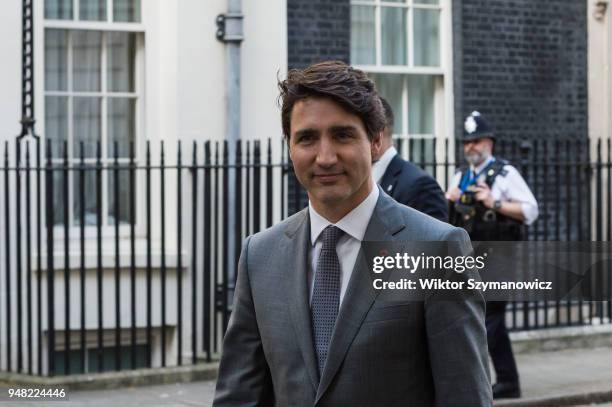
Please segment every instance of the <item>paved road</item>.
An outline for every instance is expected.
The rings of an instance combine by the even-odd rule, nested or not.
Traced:
[[[612,349],[607,348],[584,350],[569,350],[557,352],[548,352],[533,354],[518,355],[517,360],[525,397],[541,397],[553,394],[563,394],[592,391],[612,390]]]
[[[522,355],[517,357],[525,397],[540,397],[580,392],[612,390],[612,349],[608,348],[583,350],[571,350]],[[0,406],[10,406],[23,407],[27,406],[70,407],[155,407],[159,406],[178,407],[198,406],[207,407],[211,405],[214,388],[214,382],[189,383],[109,390],[73,392],[69,394],[71,400],[66,402],[31,403],[27,402],[0,402]],[[612,403],[598,405],[612,407]]]
[[[208,407],[212,405],[212,399],[214,391],[214,382],[196,382],[187,383],[139,387],[110,390],[78,391],[69,392],[69,401],[63,402],[56,401],[43,403],[22,401],[18,402],[12,402],[0,401],[0,406],[31,407],[110,407],[185,407],[189,406]]]

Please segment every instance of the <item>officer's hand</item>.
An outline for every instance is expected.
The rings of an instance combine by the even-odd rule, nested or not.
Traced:
[[[474,189],[476,192],[475,196],[476,200],[482,202],[485,207],[489,208],[493,208],[494,204],[494,200],[491,194],[491,191],[488,185],[484,181],[480,181]]]
[[[458,200],[460,198],[461,194],[461,190],[457,187],[456,186],[451,188],[446,192],[445,196],[447,200],[454,202]]]

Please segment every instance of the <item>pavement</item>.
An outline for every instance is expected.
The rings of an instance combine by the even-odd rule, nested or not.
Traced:
[[[612,407],[612,348],[596,348],[592,349],[568,350],[523,354],[516,355],[520,373],[524,398],[517,400],[509,400],[494,404],[501,406],[581,406],[592,405]],[[203,407],[211,406],[214,392],[214,381],[209,381],[170,384],[102,390],[68,391],[69,401],[38,402],[20,401],[16,402],[0,401],[0,406],[10,406],[87,407],[152,407],[163,406],[176,407],[199,406]],[[594,401],[602,402],[597,405]]]
[[[549,352],[522,354],[516,356],[522,386],[523,400],[508,400],[497,404],[501,406],[560,406],[593,405],[589,402],[580,402],[580,397],[588,396],[582,400],[593,400],[603,394],[608,404],[598,404],[612,406],[612,348],[597,348],[593,349],[578,349]]]

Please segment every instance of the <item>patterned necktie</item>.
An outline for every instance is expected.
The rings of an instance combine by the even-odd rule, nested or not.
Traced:
[[[340,265],[336,250],[336,245],[343,232],[341,229],[330,225],[322,233],[322,241],[323,245],[318,259],[311,305],[312,322],[313,326],[316,352],[317,354],[319,374],[321,375],[327,358],[328,350],[339,308],[340,292]]]

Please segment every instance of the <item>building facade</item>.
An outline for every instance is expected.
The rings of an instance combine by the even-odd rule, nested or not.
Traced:
[[[405,141],[401,153],[409,155],[408,147],[422,151],[427,160],[443,161],[446,144],[452,150],[462,130],[464,116],[477,109],[493,123],[499,137],[506,140],[609,139],[612,133],[612,26],[606,0],[556,0],[543,3],[529,0],[270,0],[264,6],[252,0],[242,0],[243,39],[240,43],[240,137],[244,140],[272,139],[271,161],[281,161],[281,130],[276,83],[288,70],[328,59],[343,60],[369,73],[396,112],[395,138]],[[202,142],[226,140],[228,131],[227,101],[229,90],[227,45],[216,38],[217,16],[228,12],[228,0],[47,0],[34,2],[34,83],[36,130],[43,141],[52,140],[51,162],[91,165],[129,164],[132,144],[136,165],[144,164],[149,141],[152,157],[160,157],[162,142],[167,163],[175,165],[180,140],[184,157],[192,157],[192,142],[198,143],[197,158],[202,163]],[[177,240],[189,241],[190,216],[153,223],[149,234],[144,216],[148,204],[155,220],[162,213],[191,213],[188,201],[205,187],[201,178],[185,188],[185,202],[175,195],[149,200],[145,198],[145,179],[137,178],[135,231],[130,230],[130,208],[122,198],[131,194],[127,172],[113,178],[111,171],[101,175],[101,199],[97,199],[97,180],[73,173],[65,177],[58,172],[52,202],[56,275],[54,329],[58,331],[56,372],[66,372],[66,364],[75,364],[73,371],[100,371],[114,355],[98,348],[129,345],[134,312],[138,363],[144,363],[142,353],[151,348],[152,365],[174,364],[180,356],[195,361],[192,332],[204,336],[203,322],[195,325],[189,316],[179,324],[179,308],[190,308],[192,292],[187,290],[182,304],[173,295],[165,311],[157,300],[152,303],[153,343],[145,335],[147,304],[140,299],[130,310],[129,296],[116,307],[114,294],[130,292],[132,282],[127,271],[115,279],[114,269],[136,268],[135,287],[145,291],[147,260],[152,268],[153,291],[162,290],[161,268],[167,269],[168,292],[176,293],[179,283],[191,287],[192,271],[204,266],[203,253],[177,248]],[[13,254],[25,236],[16,234],[26,215],[17,210],[12,176],[0,178],[0,260],[0,298],[9,300],[0,304],[0,371],[42,362],[42,373],[49,369],[48,317],[41,317],[40,335],[33,335],[31,347],[43,349],[28,356],[17,356],[20,329],[25,335],[26,325],[16,326],[21,303],[17,280],[4,278],[27,263]],[[0,124],[0,152],[4,155],[6,142],[9,167],[16,166],[14,140],[20,132],[21,98],[21,1],[7,1],[0,16]],[[97,269],[101,272],[105,309],[101,319],[96,307],[87,307],[83,317],[79,295],[80,269],[85,269],[86,300],[99,303]],[[290,195],[287,201],[278,197],[268,221],[279,221],[297,195]],[[48,255],[45,247],[30,260],[47,272]],[[162,184],[157,176],[152,179],[151,196],[161,196]],[[46,315],[48,299],[43,295],[32,303]],[[46,221],[43,210],[32,213],[32,225]],[[176,192],[177,177],[169,177],[164,189]],[[224,219],[220,211],[213,222],[215,230],[222,230]],[[91,361],[83,364],[82,347],[92,348]],[[64,332],[84,326],[85,339]],[[212,184],[226,198],[221,179]],[[205,216],[204,207],[193,212],[199,220]],[[202,290],[192,298],[202,307]],[[206,224],[196,227],[195,234],[205,234]],[[227,253],[218,247],[218,265]],[[116,258],[116,231],[121,235]],[[151,235],[152,249],[147,247],[146,234]],[[132,233],[136,240],[133,250],[129,243]],[[279,181],[270,179],[272,183],[279,192]],[[437,173],[441,184],[447,174]],[[42,279],[42,294],[49,292]],[[162,255],[162,240],[168,244]],[[68,273],[72,282],[64,285]],[[98,223],[102,232],[99,246]]]

